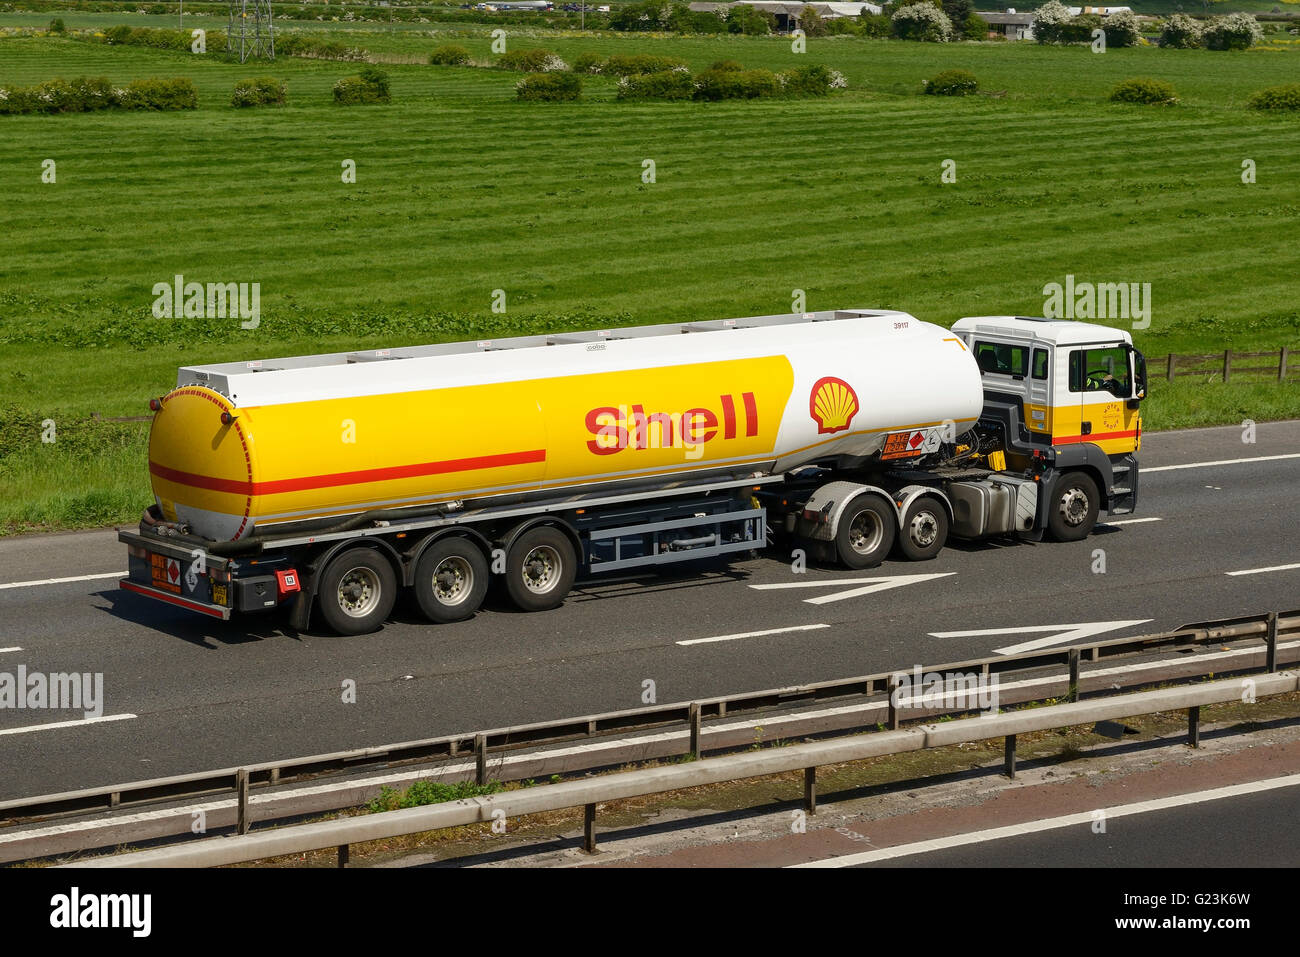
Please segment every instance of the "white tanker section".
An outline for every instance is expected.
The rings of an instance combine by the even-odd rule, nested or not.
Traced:
[[[151,435],[150,468],[161,514],[169,521],[187,521],[196,533],[211,539],[229,539],[376,510],[505,496],[516,502],[594,486],[669,484],[689,475],[783,473],[813,462],[858,465],[869,459],[917,461],[970,428],[982,409],[981,373],[964,343],[949,331],[900,312],[850,310],[801,316],[787,315],[193,367],[180,370],[177,389],[164,398]]]

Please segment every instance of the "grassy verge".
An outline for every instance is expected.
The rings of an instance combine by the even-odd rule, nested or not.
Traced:
[[[1042,314],[1045,284],[1073,275],[1080,281],[1151,283],[1151,326],[1134,334],[1148,355],[1270,349],[1300,343],[1300,247],[1291,241],[1300,173],[1300,122],[1243,110],[1249,91],[1289,79],[1300,60],[1300,44],[1270,54],[1118,49],[1103,55],[1024,44],[924,44],[848,39],[816,40],[799,56],[780,38],[590,35],[523,38],[512,28],[511,43],[579,52],[677,55],[696,68],[724,58],[771,69],[821,62],[848,75],[849,91],[820,101],[619,104],[609,78],[589,79],[581,104],[515,104],[516,73],[394,64],[391,107],[332,107],[330,87],[357,64],[283,58],[268,69],[289,84],[287,107],[239,111],[228,104],[235,81],[263,71],[209,57],[51,37],[0,37],[0,85],[100,74],[118,83],[152,75],[192,77],[201,108],[184,114],[0,116],[0,235],[5,236],[0,301],[0,407],[12,410],[0,440],[0,530],[71,527],[132,520],[149,499],[141,425],[69,449],[40,442],[32,423],[74,424],[91,414],[134,415],[173,383],[177,365],[565,329],[789,311],[794,289],[806,291],[806,307],[890,306],[945,325],[965,314]],[[1297,387],[1236,379],[1227,386],[1180,381],[1153,386],[1145,420],[1148,430],[1300,416]],[[194,281],[260,282],[262,325],[247,332],[234,320],[154,320],[153,286],[181,274]],[[320,31],[385,54],[418,59],[448,34],[435,30]],[[1159,111],[1105,103],[1108,88],[1130,74],[1171,80],[1184,104]],[[921,97],[920,81],[947,67],[970,68],[1002,99]],[[465,39],[475,58],[490,59],[486,34]],[[490,312],[494,289],[506,291],[507,314]],[[42,183],[42,160],[57,161],[57,182]],[[341,182],[342,160],[356,160],[357,182]],[[1241,182],[1243,157],[1257,164],[1257,182]],[[956,163],[956,183],[940,182],[943,161]],[[656,182],[642,182],[643,160],[656,161]]]

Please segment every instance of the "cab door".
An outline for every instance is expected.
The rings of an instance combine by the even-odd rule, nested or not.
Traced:
[[[1138,413],[1136,408],[1129,408],[1129,400],[1133,395],[1133,374],[1131,352],[1124,344],[1113,343],[1071,347],[1068,361],[1068,400],[1078,410],[1076,419],[1071,415],[1072,423],[1061,422],[1053,442],[1058,445],[1089,442],[1098,445],[1107,455],[1120,455],[1135,452],[1138,435]]]

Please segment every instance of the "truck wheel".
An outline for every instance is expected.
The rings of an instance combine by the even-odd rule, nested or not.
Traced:
[[[949,521],[946,511],[938,500],[929,496],[920,496],[910,504],[905,514],[898,540],[899,551],[910,561],[923,561],[935,558],[945,545],[949,530]]]
[[[540,526],[524,532],[509,549],[506,559],[506,584],[509,597],[521,611],[539,611],[552,609],[562,604],[576,576],[577,558],[572,544],[566,535],[558,529],[550,526]]]
[[[1090,477],[1080,471],[1064,475],[1056,486],[1050,508],[1048,523],[1049,530],[1056,541],[1065,542],[1084,540],[1091,533],[1095,525],[1099,508],[1099,497],[1096,484]]]
[[[446,623],[472,618],[482,604],[489,585],[489,568],[487,559],[480,548],[466,538],[454,536],[434,542],[425,550],[416,566],[413,590],[422,613],[433,623]]]
[[[864,569],[878,566],[890,552],[896,538],[896,520],[892,508],[875,496],[867,495],[851,503],[840,518],[835,540],[836,553],[841,563],[851,569]]]
[[[396,576],[391,563],[376,550],[369,548],[355,548],[338,555],[332,559],[321,576],[318,597],[321,612],[327,624],[341,635],[359,635],[377,630],[393,608],[397,593]]]

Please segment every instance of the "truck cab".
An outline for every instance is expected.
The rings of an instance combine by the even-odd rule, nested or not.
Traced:
[[[1138,471],[1136,455],[1142,442],[1140,404],[1146,393],[1146,364],[1127,331],[1092,323],[1032,317],[988,316],[963,318],[951,327],[973,353],[982,374],[985,402],[980,424],[1001,434],[1008,467],[1017,470],[1047,466],[1049,474],[1081,469],[1094,479],[1100,499],[1097,505],[1112,514],[1129,514],[1135,509]]]

